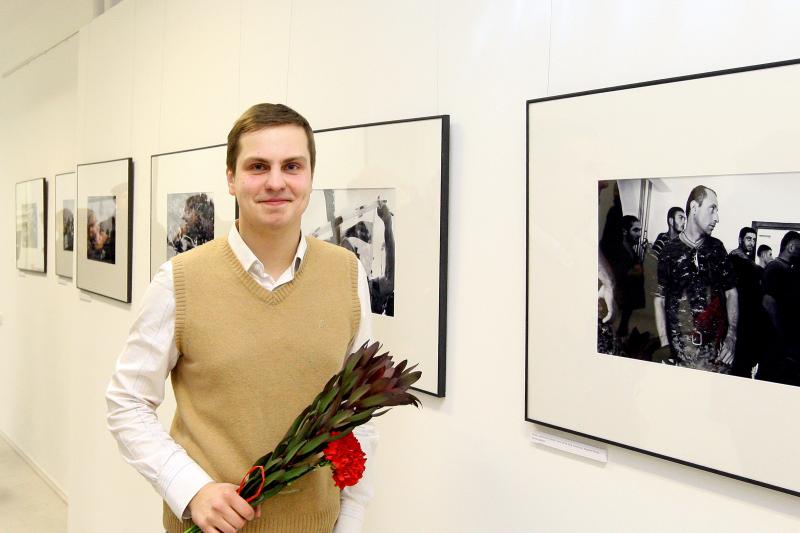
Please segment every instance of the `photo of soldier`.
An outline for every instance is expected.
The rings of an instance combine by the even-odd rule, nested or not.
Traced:
[[[757,253],[758,263],[762,268],[766,268],[767,264],[769,264],[773,259],[773,253],[772,248],[767,245],[762,244],[758,246]]]
[[[742,227],[739,233],[739,246],[729,253],[729,259],[736,275],[736,285],[739,309],[736,348],[731,374],[742,377],[752,378],[754,369],[759,362],[761,354],[765,347],[765,321],[766,317],[762,305],[763,294],[762,285],[764,269],[754,261],[757,232],[753,227]]]
[[[686,228],[680,236],[666,245],[658,262],[658,293],[655,299],[656,322],[662,346],[669,346],[673,359],[680,366],[722,373],[730,373],[737,339],[738,303],[734,272],[723,243],[711,235],[719,219],[719,207],[716,192],[701,184],[692,190],[686,204],[687,221]]]
[[[678,206],[674,206],[669,209],[667,215],[668,231],[658,234],[656,239],[650,249],[650,253],[657,259],[658,259],[665,245],[670,241],[676,239],[681,232],[685,229],[686,223],[686,217],[684,209]]]

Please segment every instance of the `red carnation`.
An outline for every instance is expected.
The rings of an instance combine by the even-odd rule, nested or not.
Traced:
[[[329,443],[324,450],[325,459],[331,464],[333,472],[333,479],[338,488],[343,489],[347,486],[355,485],[361,478],[365,469],[366,456],[362,450],[360,444],[353,434],[349,433],[344,437]],[[331,435],[335,435],[338,433],[333,431]]]

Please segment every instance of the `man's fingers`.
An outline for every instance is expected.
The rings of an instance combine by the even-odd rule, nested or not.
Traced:
[[[260,504],[256,507],[255,512],[256,518],[261,518],[261,504]]]
[[[233,510],[244,520],[252,520],[255,516],[255,512],[248,502],[242,498],[239,494],[234,493],[230,495],[229,502]]]

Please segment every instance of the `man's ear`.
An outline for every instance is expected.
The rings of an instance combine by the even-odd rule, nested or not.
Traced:
[[[228,184],[229,192],[231,195],[235,196],[235,188],[234,186],[235,176],[233,171],[229,169],[226,170],[226,175]]]

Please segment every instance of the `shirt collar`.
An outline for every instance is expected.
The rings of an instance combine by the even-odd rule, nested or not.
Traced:
[[[260,261],[243,240],[237,228],[238,221],[232,225],[228,235],[228,242],[233,252],[245,271],[250,272],[255,265],[259,265],[263,271],[263,265]],[[299,241],[292,267],[293,265],[292,274],[296,273],[299,268],[307,249],[307,245],[306,238],[301,235]]]

